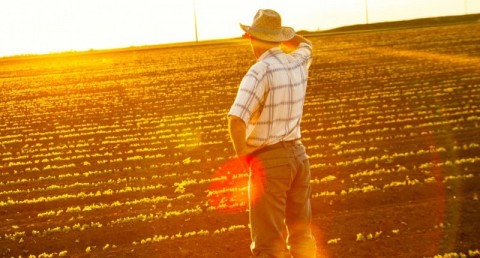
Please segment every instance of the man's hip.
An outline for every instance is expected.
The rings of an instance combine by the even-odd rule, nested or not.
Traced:
[[[252,159],[257,159],[273,157],[277,158],[286,157],[290,158],[294,157],[301,161],[308,159],[308,156],[306,152],[306,149],[300,139],[295,140],[287,141],[281,141],[271,145],[264,146],[255,151],[251,153]]]

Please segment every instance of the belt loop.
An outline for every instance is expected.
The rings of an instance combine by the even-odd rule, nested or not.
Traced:
[[[286,148],[288,147],[286,142],[285,141],[281,141],[281,145],[282,145],[284,149],[288,149]]]

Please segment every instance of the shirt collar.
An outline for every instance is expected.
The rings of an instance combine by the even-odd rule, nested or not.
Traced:
[[[258,59],[260,61],[264,60],[271,56],[277,55],[281,51],[280,47],[274,47],[264,52]]]

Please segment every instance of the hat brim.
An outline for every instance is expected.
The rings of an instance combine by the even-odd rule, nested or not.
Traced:
[[[273,32],[259,31],[252,27],[247,25],[240,24],[240,28],[245,32],[252,36],[253,37],[262,40],[272,42],[280,42],[287,41],[291,39],[295,36],[295,31],[293,28],[289,27],[282,27],[280,32]]]

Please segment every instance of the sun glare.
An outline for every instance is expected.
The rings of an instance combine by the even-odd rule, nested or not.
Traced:
[[[128,0],[104,0],[100,1],[90,0],[77,1],[53,0],[38,1],[32,0],[2,0],[0,4],[0,56],[23,54],[111,48],[147,45],[176,42],[195,41],[195,13],[199,40],[239,37],[241,33],[238,23],[251,23],[254,14],[260,8],[269,8],[277,10],[282,16],[284,25],[293,27],[297,30],[323,30],[346,25],[381,21],[445,15],[455,15],[480,11],[480,1],[476,0],[459,1],[455,0],[444,0],[441,5],[433,0],[418,1],[356,0],[329,1],[303,0],[295,2],[268,0],[235,1],[213,0],[183,0],[169,1],[147,0],[132,1]],[[365,10],[368,3],[368,20]]]
[[[194,38],[193,17],[193,6],[190,0],[168,1],[143,1],[141,5],[132,1],[117,1],[113,0],[95,1],[91,0],[77,1],[64,1],[60,0],[38,1],[18,0],[20,1],[8,1],[0,11],[0,15],[7,23],[1,21],[0,26],[2,41],[1,55],[13,53],[44,53],[54,51],[83,50],[98,48],[126,47],[136,45],[155,44],[169,42],[190,41]],[[8,10],[23,10],[21,11],[8,12]]]

